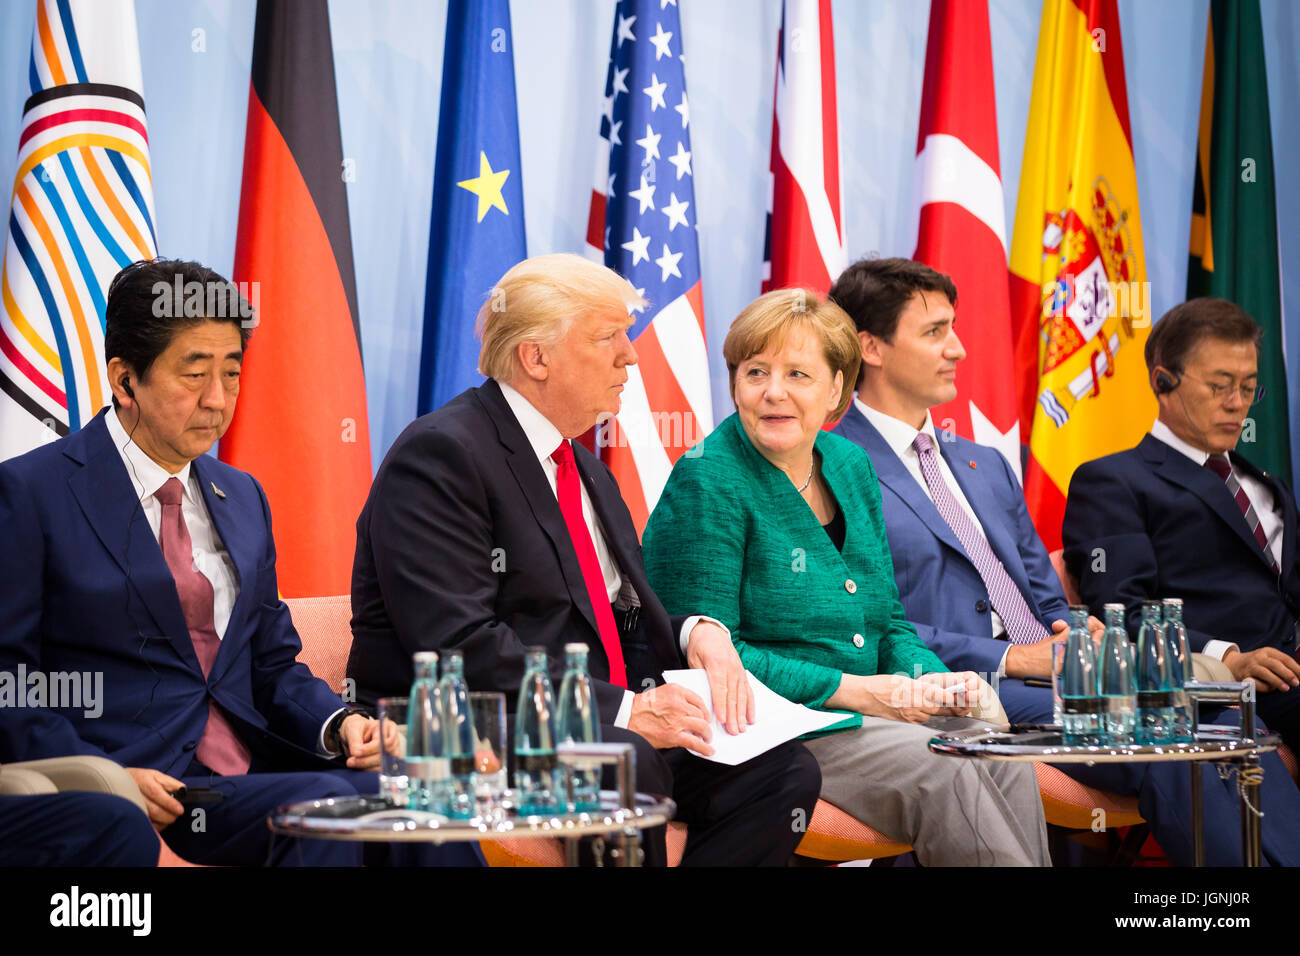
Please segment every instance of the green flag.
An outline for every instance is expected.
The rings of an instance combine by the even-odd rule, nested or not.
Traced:
[[[1265,395],[1252,409],[1238,449],[1261,468],[1289,481],[1291,475],[1285,367],[1283,351],[1274,169],[1259,0],[1212,0],[1202,95],[1187,287],[1187,297],[1210,296],[1231,300],[1247,311],[1264,330],[1258,376]]]

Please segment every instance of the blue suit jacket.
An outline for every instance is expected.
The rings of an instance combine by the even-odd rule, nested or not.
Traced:
[[[952,670],[974,670],[987,675],[995,674],[1008,646],[1005,640],[993,638],[988,591],[961,543],[925,492],[875,427],[852,405],[835,430],[864,448],[873,461],[881,488],[884,516],[901,600],[920,637]],[[938,446],[980,522],[993,549],[1029,605],[1049,631],[1053,620],[1068,620],[1068,605],[1047,553],[1029,517],[1021,487],[1006,459],[997,451],[957,436],[941,436]]]
[[[137,498],[120,454],[112,444],[102,412],[80,431],[0,465],[0,582],[0,671],[102,672],[102,715],[87,718],[84,707],[59,708],[0,707],[0,760],[22,760],[73,754],[104,755],[126,766],[151,767],[176,776],[188,767],[207,720],[209,691],[251,750],[255,769],[282,770],[329,766],[315,751],[322,723],[342,705],[339,697],[295,660],[301,646],[286,606],[278,597],[270,514],[262,488],[252,477],[205,455],[192,462],[206,506],[237,571],[240,590],[209,678],[205,681],[192,645],[173,578]]]
[[[1282,576],[1274,575],[1271,564],[1249,530],[1225,483],[1215,474],[1148,434],[1137,447],[1081,465],[1072,477],[1062,529],[1066,563],[1079,579],[1081,595],[1095,610],[1107,601],[1126,604],[1128,628],[1137,631],[1141,600],[1181,596],[1192,651],[1200,651],[1211,637],[1237,643],[1244,652],[1270,645],[1290,652],[1295,642],[1295,622],[1300,610],[1300,570],[1296,563],[1297,509],[1291,491],[1279,480],[1261,472],[1233,451],[1232,463],[1266,485],[1281,508],[1283,527]]]

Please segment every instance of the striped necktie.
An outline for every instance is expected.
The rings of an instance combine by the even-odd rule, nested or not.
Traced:
[[[1269,560],[1274,573],[1279,574],[1279,568],[1273,557],[1259,519],[1247,494],[1234,474],[1229,459],[1224,455],[1211,455],[1204,464],[1223,480],[1243,515],[1250,531]]]
[[[989,544],[951,492],[941,473],[933,442],[926,432],[917,433],[913,443],[919,457],[922,473],[938,511],[956,535],[984,583],[993,607],[1002,619],[1011,643],[1020,644],[1034,643],[1049,637],[1048,632],[1027,604],[1019,588],[1008,574]]]

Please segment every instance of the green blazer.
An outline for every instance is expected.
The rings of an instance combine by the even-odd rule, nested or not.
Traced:
[[[867,454],[852,442],[825,431],[818,434],[815,447],[822,474],[846,519],[844,551],[837,549],[796,487],[753,446],[734,413],[697,446],[677,461],[643,534],[644,561],[652,587],[670,614],[707,614],[729,627],[742,662],[761,682],[787,699],[820,709],[836,691],[844,673],[866,676],[884,673],[920,674],[947,670],[906,621],[895,582],[875,471]],[[859,715],[830,729],[860,726]]]

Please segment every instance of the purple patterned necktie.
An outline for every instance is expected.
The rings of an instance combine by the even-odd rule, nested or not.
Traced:
[[[1279,573],[1279,567],[1272,557],[1272,553],[1258,517],[1248,496],[1233,473],[1229,460],[1223,455],[1210,455],[1204,465],[1223,480],[1243,515],[1250,531],[1269,560],[1275,574]]]
[[[937,509],[959,540],[983,581],[994,609],[1001,617],[1011,644],[1029,644],[1045,639],[1050,635],[1026,603],[1020,589],[1010,577],[987,541],[955,498],[942,476],[933,442],[928,434],[920,432],[912,443],[918,454],[923,475]]]
[[[179,479],[172,477],[153,495],[161,503],[160,543],[164,558],[173,575],[188,629],[203,675],[207,679],[221,644],[214,625],[214,591],[211,582],[194,567],[192,544],[181,506],[183,487]],[[209,695],[209,716],[195,754],[199,761],[219,775],[241,775],[247,773],[250,765],[250,753],[224,715]]]

